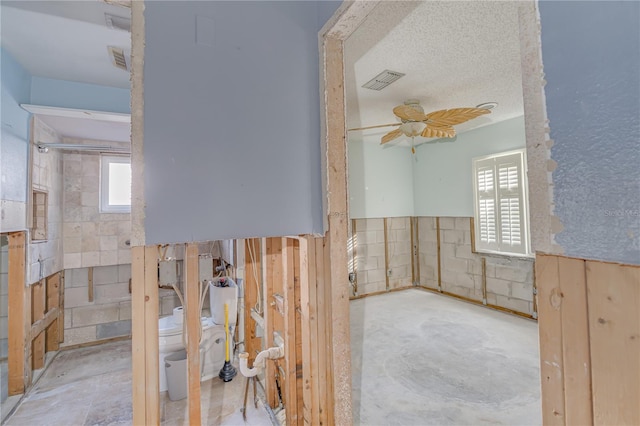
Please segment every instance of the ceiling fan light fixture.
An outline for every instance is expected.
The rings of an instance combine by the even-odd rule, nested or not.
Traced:
[[[477,105],[476,108],[484,109],[489,110],[490,110],[498,106],[498,103],[496,102],[487,102]]]
[[[420,135],[426,126],[426,124],[422,122],[404,122],[399,128],[405,136],[410,137],[415,137]]]

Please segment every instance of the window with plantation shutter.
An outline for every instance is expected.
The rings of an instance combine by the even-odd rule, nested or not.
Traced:
[[[528,236],[525,159],[525,150],[517,150],[473,159],[473,168],[475,207],[475,251],[503,254],[530,255]]]

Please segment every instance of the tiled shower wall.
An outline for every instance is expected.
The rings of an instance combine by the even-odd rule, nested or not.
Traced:
[[[352,255],[352,270],[357,270],[357,295],[363,295],[386,290],[384,218],[374,218],[372,219],[354,219],[351,226],[355,223],[355,232],[351,237],[353,246],[355,250],[355,259]],[[410,217],[400,217],[398,218],[387,218],[387,250],[389,273],[389,289],[393,289],[412,285],[411,256],[411,240]]]
[[[100,213],[99,206],[100,154],[65,154],[63,159],[64,167],[63,235],[64,239],[64,269],[83,268],[91,266],[125,265],[131,263],[130,246],[126,243],[130,240],[131,226],[130,213]]]
[[[124,265],[98,266],[93,268],[93,289],[94,300],[90,303],[88,297],[89,268],[81,268],[65,270],[65,333],[63,346],[73,345],[122,336],[128,336],[131,332],[131,295],[129,291],[129,281],[131,277],[131,265]],[[160,289],[159,312],[161,317],[172,313],[173,308],[180,305],[179,301],[173,290]]]
[[[482,302],[482,258],[486,258],[486,271],[487,303],[531,315],[533,314],[533,272],[534,260],[482,254],[472,252],[470,218],[440,217],[441,276],[442,290],[454,294]],[[438,285],[436,217],[420,217],[418,221],[419,238],[420,285],[437,290]]]

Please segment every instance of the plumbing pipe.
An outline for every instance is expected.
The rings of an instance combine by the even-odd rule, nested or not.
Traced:
[[[246,377],[255,377],[265,366],[266,359],[278,359],[284,357],[284,349],[283,345],[278,347],[271,347],[261,352],[257,355],[252,368],[248,368],[248,359],[249,355],[246,351],[239,355],[239,364],[242,375]]]

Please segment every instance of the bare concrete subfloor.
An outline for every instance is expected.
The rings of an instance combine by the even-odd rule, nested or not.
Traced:
[[[70,426],[75,425],[132,425],[131,340],[78,349],[61,351],[33,388],[28,392],[6,424],[19,426],[50,425]],[[243,420],[240,410],[243,401],[245,378],[238,376],[226,384],[217,378],[202,383],[202,425],[242,425],[271,426],[271,422],[264,408],[259,404],[257,409],[251,404],[254,393],[250,392],[246,424]],[[166,425],[189,425],[187,400],[170,401],[165,391],[161,395],[161,424]]]
[[[541,425],[538,331],[536,322],[417,289],[401,291],[350,301],[354,423],[365,425]]]

